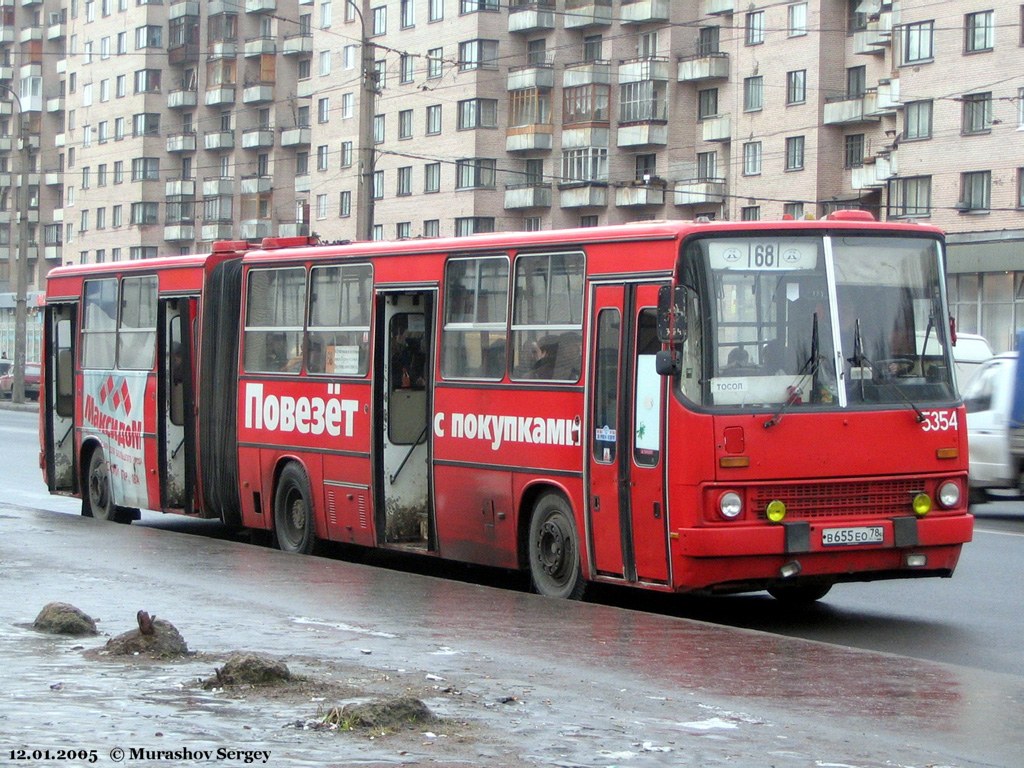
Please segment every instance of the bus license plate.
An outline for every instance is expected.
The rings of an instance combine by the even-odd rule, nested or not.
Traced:
[[[840,546],[870,544],[879,544],[884,541],[883,526],[866,526],[862,527],[828,528],[822,530],[822,546]]]

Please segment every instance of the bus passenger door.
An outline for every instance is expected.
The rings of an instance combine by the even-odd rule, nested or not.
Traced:
[[[665,583],[668,579],[668,541],[665,515],[662,422],[665,382],[656,372],[654,361],[657,350],[656,315],[658,285],[595,286],[592,316],[592,347],[588,457],[589,483],[588,518],[594,568],[598,575],[617,576],[626,580]]]
[[[195,299],[175,298],[159,301],[163,330],[159,358],[159,414],[158,421],[159,437],[158,444],[161,494],[161,504],[164,509],[174,508],[192,512],[192,490],[195,484],[193,460],[194,442],[192,351],[194,347],[192,330]]]
[[[375,390],[376,412],[383,417],[376,419],[375,450],[376,465],[381,469],[376,474],[376,526],[380,543],[422,550],[436,550],[429,478],[430,454],[430,412],[432,397],[431,345],[435,300],[433,291],[382,292],[378,298],[378,338],[375,347],[381,356],[376,365]]]
[[[44,411],[44,445],[47,484],[51,492],[74,492],[77,488],[76,455],[74,429],[76,340],[78,336],[76,304],[57,304],[46,307],[47,334],[46,339],[46,380],[41,394]]]

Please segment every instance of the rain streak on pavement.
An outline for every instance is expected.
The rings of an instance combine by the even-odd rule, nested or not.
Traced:
[[[555,601],[527,594],[314,557],[298,557],[247,545],[10,506],[0,508],[0,570],[4,575],[0,645],[4,682],[0,711],[1,759],[9,763],[11,749],[96,749],[98,765],[113,765],[111,749],[270,751],[269,765],[647,766],[849,766],[853,768],[1019,765],[1020,734],[1024,731],[1024,684],[1019,678],[599,605]],[[418,696],[442,721],[424,727],[381,735],[307,728],[332,707],[369,698],[400,695]],[[238,650],[259,651],[282,660],[307,682],[287,692],[205,690],[198,684]],[[140,608],[175,624],[195,654],[183,660],[111,659],[100,654],[107,639],[133,628]],[[63,638],[41,634],[30,627],[41,607],[52,601],[70,602],[99,620],[99,637]],[[243,757],[173,761],[124,760],[134,765],[243,765]],[[70,761],[26,760],[23,765],[71,765]]]

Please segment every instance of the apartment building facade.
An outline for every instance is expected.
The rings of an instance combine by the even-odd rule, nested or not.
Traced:
[[[821,215],[840,207],[864,208],[881,218],[911,218],[939,225],[949,232],[950,291],[960,328],[987,334],[997,349],[1008,348],[1014,329],[1024,326],[1024,118],[1024,21],[1021,6],[1001,0],[959,0],[939,6],[919,0],[803,0],[741,4],[733,0],[179,0],[0,0],[0,291],[10,284],[20,222],[14,194],[25,186],[31,284],[37,286],[48,267],[68,261],[97,262],[206,249],[213,240],[314,233],[325,240],[415,238],[499,230],[573,227],[658,218],[764,219]],[[17,139],[23,117],[30,149]]]

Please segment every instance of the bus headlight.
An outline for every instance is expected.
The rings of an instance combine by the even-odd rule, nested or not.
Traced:
[[[961,492],[959,484],[954,481],[948,481],[943,483],[939,486],[937,496],[940,506],[947,509],[956,507],[960,503],[961,497]]]
[[[931,511],[933,502],[930,496],[926,493],[921,492],[915,495],[912,502],[912,507],[915,514],[919,517],[923,517]]]
[[[739,494],[735,492],[730,491],[722,494],[719,499],[719,510],[722,517],[730,520],[739,517],[742,512],[742,500]]]

